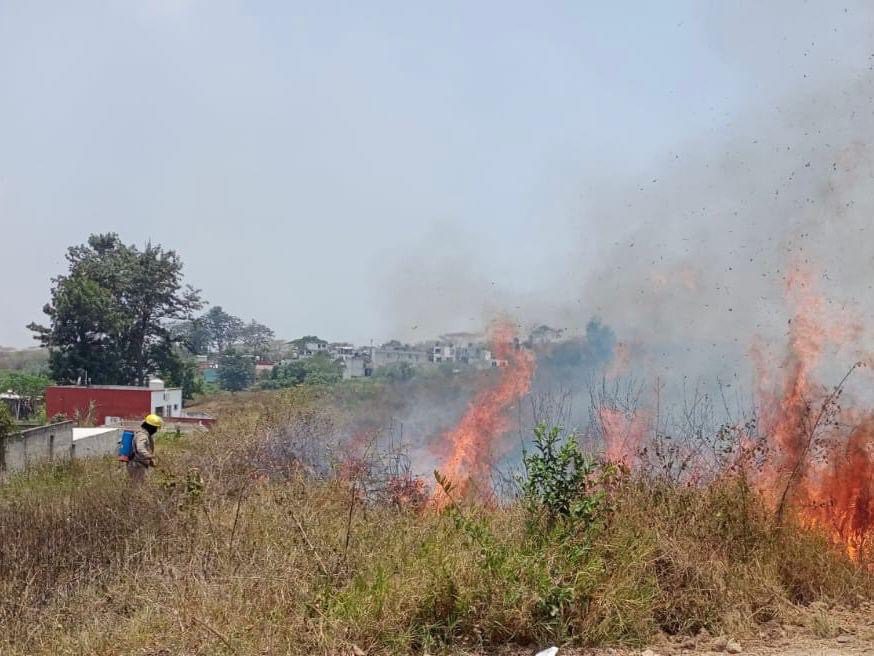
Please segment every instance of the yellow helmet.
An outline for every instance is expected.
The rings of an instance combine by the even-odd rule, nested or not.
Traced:
[[[161,417],[155,414],[149,414],[144,418],[144,423],[155,428],[161,429],[163,422]]]

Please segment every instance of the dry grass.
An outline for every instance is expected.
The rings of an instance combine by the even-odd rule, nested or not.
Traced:
[[[329,418],[302,391],[252,397],[247,411],[230,412],[210,435],[159,444],[163,467],[140,490],[129,490],[123,471],[108,461],[44,469],[15,480],[0,492],[0,654],[236,654],[351,653],[354,645],[371,653],[452,651],[509,642],[541,644],[556,640],[588,644],[645,642],[654,632],[693,633],[704,626],[714,634],[753,630],[756,624],[779,618],[793,605],[822,600],[851,604],[872,596],[872,579],[821,538],[793,527],[778,529],[739,479],[727,480],[700,491],[635,480],[623,480],[612,493],[611,510],[599,528],[586,530],[565,526],[533,533],[520,505],[492,509],[468,503],[457,513],[418,512],[386,502],[359,500],[354,479],[313,475],[311,466],[294,460],[292,450],[264,451],[278,435],[306,453]]]

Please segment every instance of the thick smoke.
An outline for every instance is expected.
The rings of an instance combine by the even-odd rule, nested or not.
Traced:
[[[540,288],[521,290],[481,268],[478,247],[447,226],[404,260],[391,278],[394,292],[385,307],[402,331],[413,327],[422,338],[450,330],[480,328],[498,314],[513,316],[522,337],[543,324],[564,330],[563,342],[536,347],[538,365],[530,395],[518,409],[516,422],[520,436],[538,419],[546,419],[605,438],[612,429],[624,444],[642,415],[671,433],[670,423],[699,422],[713,428],[726,421],[741,422],[761,398],[755,365],[765,361],[779,380],[796,309],[786,284],[802,270],[810,279],[826,324],[853,326],[853,340],[830,342],[811,373],[822,384],[834,384],[857,359],[870,362],[874,347],[871,316],[874,311],[874,251],[870,248],[874,219],[874,75],[869,67],[827,79],[828,62],[818,61],[814,83],[793,69],[804,84],[775,101],[767,95],[730,119],[720,130],[674,146],[646,167],[633,172],[604,171],[580,177],[580,208],[573,222],[576,246],[570,259],[551,258],[551,274]],[[864,399],[872,368],[855,373],[847,394]],[[519,268],[542,262],[532,253],[531,261],[520,257]],[[428,432],[428,422],[419,422],[420,432]],[[780,65],[766,61],[774,74]]]
[[[867,310],[873,261],[867,243],[871,227],[872,148],[866,141],[874,125],[874,78],[866,76],[843,88],[828,89],[795,100],[796,112],[777,111],[738,130],[728,142],[700,144],[694,156],[663,163],[650,183],[626,190],[624,204],[617,199],[593,196],[590,211],[600,221],[629,223],[635,227],[604,258],[596,273],[588,277],[584,290],[586,304],[632,339],[705,345],[736,341],[745,349],[750,335],[778,336],[783,330],[786,273],[803,261],[819,269],[826,294],[840,304],[855,303]]]
[[[730,380],[747,387],[751,371],[747,355],[754,342],[783,345],[789,319],[785,289],[786,276],[801,264],[816,271],[817,282],[836,319],[864,323],[874,308],[871,292],[874,257],[869,245],[874,227],[874,158],[870,135],[874,133],[874,76],[867,72],[851,80],[837,80],[812,92],[798,93],[775,106],[743,116],[720,138],[703,137],[696,142],[680,145],[637,178],[580,183],[585,207],[579,219],[582,253],[591,251],[591,240],[610,241],[597,258],[555,263],[556,278],[538,293],[514,294],[478,273],[475,249],[457,250],[445,269],[422,253],[425,275],[405,275],[392,309],[425,332],[475,322],[477,313],[510,312],[524,328],[544,323],[566,329],[568,335],[582,335],[591,317],[598,317],[637,353],[636,373],[676,381],[700,378]],[[863,354],[873,337],[866,328],[859,345],[833,356],[844,364]],[[429,289],[442,279],[446,291],[436,303]],[[427,303],[429,314],[418,310]]]

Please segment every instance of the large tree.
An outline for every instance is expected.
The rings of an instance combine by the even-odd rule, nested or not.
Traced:
[[[342,379],[343,367],[341,363],[325,353],[318,353],[309,358],[297,360],[275,367],[269,380],[263,382],[263,387],[270,388],[290,387],[301,384],[330,385],[338,382]]]
[[[240,391],[250,386],[255,381],[255,363],[251,356],[240,352],[233,348],[229,348],[222,355],[219,361],[219,381],[222,389],[233,391]]]
[[[240,340],[245,349],[254,355],[263,356],[268,350],[274,337],[274,333],[272,329],[253,320],[243,326],[240,332]]]
[[[200,317],[175,323],[171,328],[173,333],[184,346],[193,354],[204,355],[212,351],[220,354],[232,347],[244,350],[248,353],[261,356],[271,348],[274,334],[270,328],[253,320],[246,324],[238,317],[224,311],[221,306],[214,306]]]
[[[194,318],[194,319],[175,322],[169,327],[174,340],[187,349],[189,353],[196,355],[206,355],[210,352],[210,348],[212,341],[210,332],[203,317]]]
[[[244,324],[241,319],[224,311],[221,306],[214,306],[199,319],[204,327],[212,345],[219,354],[235,344],[240,338]]]
[[[72,247],[67,251],[68,273],[52,279],[51,302],[43,308],[50,321],[49,327],[33,323],[28,326],[49,352],[52,377],[60,383],[85,379],[102,384],[143,384],[149,374],[162,372],[177,365],[172,336],[168,328],[169,322],[189,319],[202,305],[198,291],[182,284],[182,263],[176,252],[148,243],[142,251],[133,245],[125,245],[115,233],[91,235],[87,243]]]

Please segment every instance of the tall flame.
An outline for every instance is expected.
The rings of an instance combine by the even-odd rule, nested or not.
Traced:
[[[814,374],[824,351],[830,345],[839,346],[858,338],[860,330],[853,321],[828,321],[825,313],[826,303],[816,291],[809,270],[798,269],[787,279],[787,290],[794,307],[789,336],[788,352],[782,364],[783,380],[773,380],[771,372],[778,368],[768,365],[761,353],[757,353],[758,367],[760,420],[768,443],[769,459],[759,477],[760,489],[776,504],[788,503],[804,522],[825,529],[853,555],[861,556],[867,542],[874,537],[874,415],[828,403],[837,397],[815,381]],[[840,433],[840,426],[848,423],[855,426],[847,436]]]
[[[491,348],[495,359],[505,365],[500,367],[498,375],[491,385],[477,393],[459,422],[442,440],[447,452],[439,470],[442,475],[449,480],[460,495],[466,493],[474,483],[487,481],[493,465],[509,449],[501,440],[510,427],[509,409],[529,391],[535,366],[534,355],[528,350],[517,345],[515,329],[506,321],[494,324],[491,329]],[[434,500],[438,507],[444,506],[448,500],[443,490],[437,490]]]

